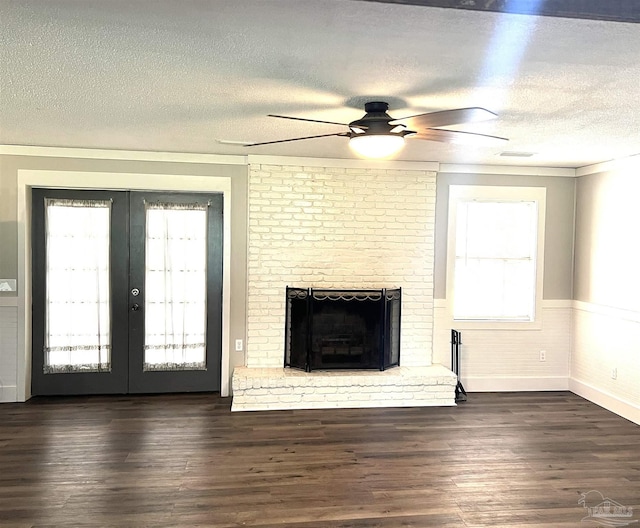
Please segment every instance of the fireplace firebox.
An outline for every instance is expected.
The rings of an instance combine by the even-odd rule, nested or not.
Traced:
[[[308,372],[318,369],[376,369],[383,370],[400,364],[400,336],[401,288],[391,289],[342,290],[286,287],[285,366],[303,369]]]

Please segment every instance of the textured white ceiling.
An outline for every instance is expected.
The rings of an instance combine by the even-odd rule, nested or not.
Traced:
[[[360,118],[367,100],[388,100],[392,117],[477,105],[499,113],[499,119],[452,128],[510,138],[509,143],[486,147],[457,146],[412,140],[396,159],[444,162],[576,167],[640,153],[640,25],[635,24],[514,15],[343,0],[19,0],[0,0],[0,144],[8,144],[227,154],[259,154],[353,158],[346,139],[337,137],[250,148],[218,143],[217,139],[255,142],[344,131],[336,126],[267,118],[272,113],[343,122]],[[529,158],[500,157],[502,151],[533,152]]]

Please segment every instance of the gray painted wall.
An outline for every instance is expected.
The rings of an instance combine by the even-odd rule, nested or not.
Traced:
[[[573,255],[575,178],[508,175],[488,175],[449,173],[439,173],[437,177],[434,287],[434,299],[446,299],[446,273],[449,185],[476,185],[546,187],[547,191],[546,203],[544,276],[543,299],[572,299],[573,291]]]

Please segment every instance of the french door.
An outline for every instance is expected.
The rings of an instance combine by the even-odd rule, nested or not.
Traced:
[[[32,395],[220,391],[222,304],[222,195],[116,191],[32,189],[32,258],[33,312]]]

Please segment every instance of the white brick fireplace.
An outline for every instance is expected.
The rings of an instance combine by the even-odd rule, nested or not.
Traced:
[[[374,169],[251,164],[249,176],[249,232],[246,366],[233,370],[233,410],[428,405],[453,405],[456,378],[447,368],[432,364],[435,172],[422,170]],[[367,289],[402,287],[401,347],[400,366],[386,371],[315,371],[310,373],[284,368],[285,289],[287,285],[305,288]]]

